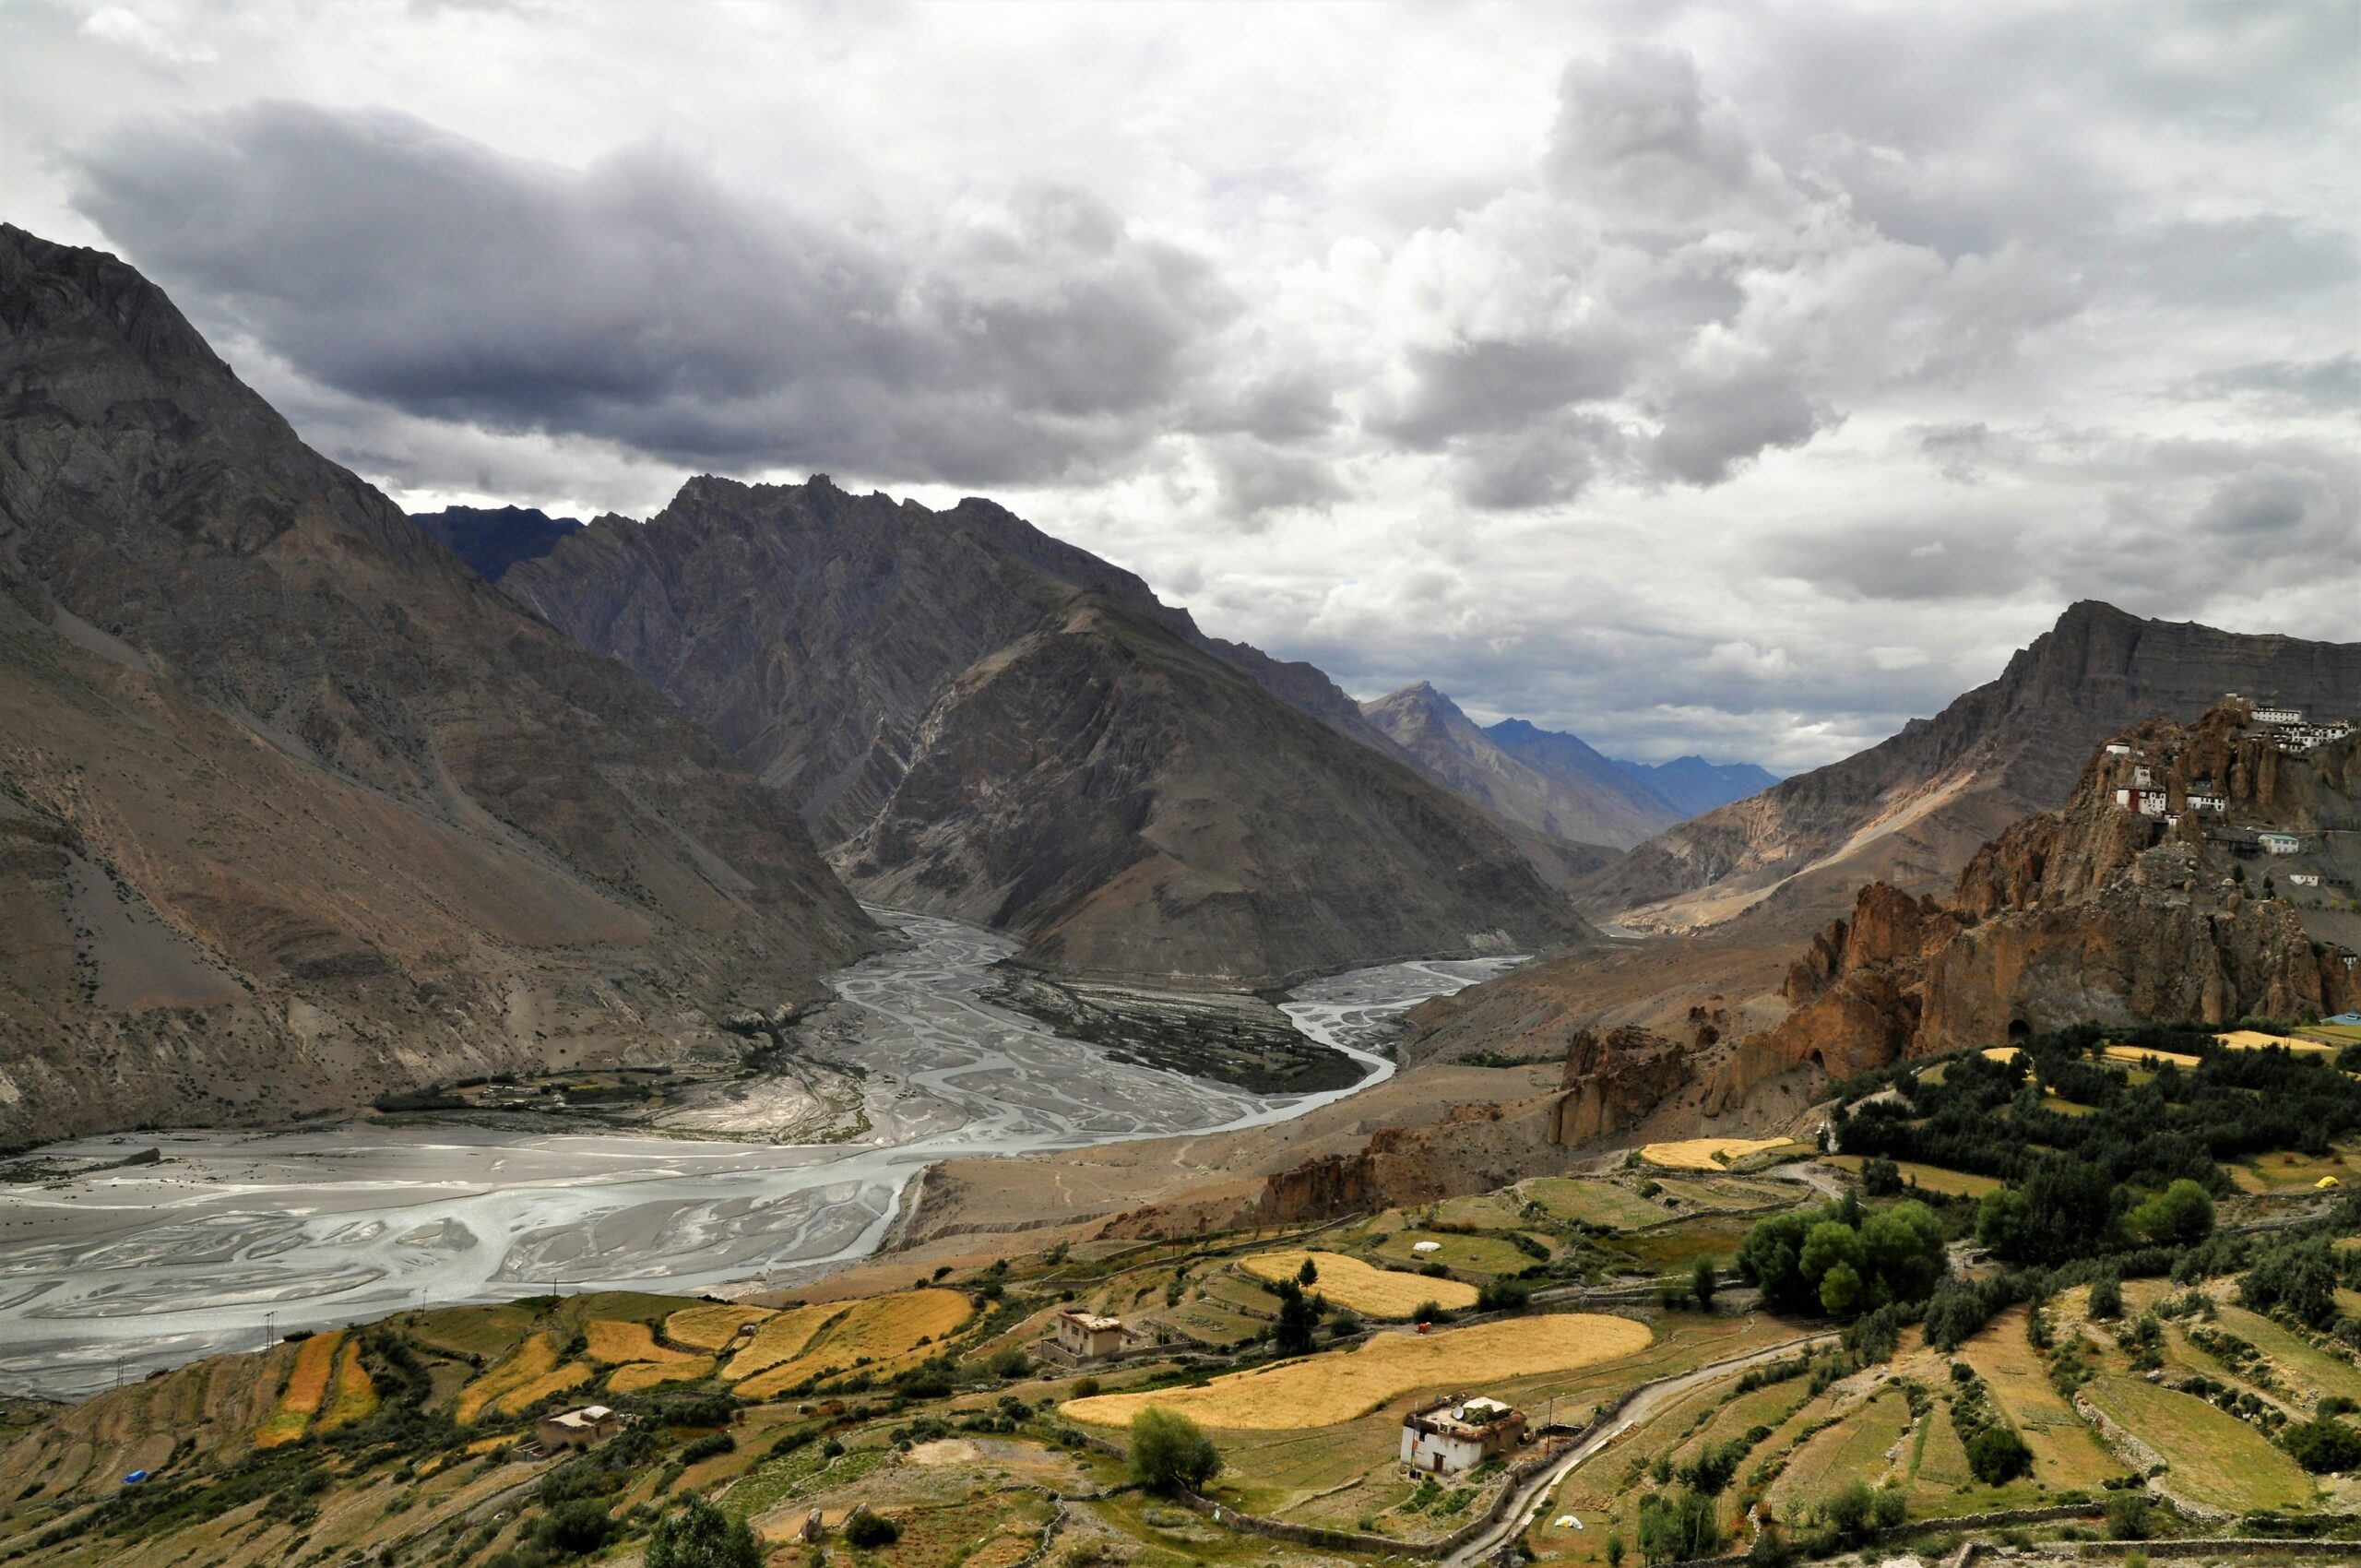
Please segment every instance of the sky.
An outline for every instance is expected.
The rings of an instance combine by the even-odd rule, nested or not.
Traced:
[[[980,493],[1134,571],[1214,633],[1319,664],[1358,696],[1429,679],[1481,720],[1518,715],[1643,761],[1694,753],[1793,772],[1856,752],[1988,678],[2077,599],[2244,631],[2354,640],[2361,568],[2361,0],[2212,5],[931,6],[0,1],[0,216],[53,239],[107,247],[148,272],[311,443],[418,510],[463,502],[648,517],[693,473],[836,482],[942,505]]]

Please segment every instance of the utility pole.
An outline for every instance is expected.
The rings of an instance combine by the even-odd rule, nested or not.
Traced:
[[[262,1349],[267,1353],[276,1341],[275,1322],[275,1312],[267,1312],[264,1339]]]

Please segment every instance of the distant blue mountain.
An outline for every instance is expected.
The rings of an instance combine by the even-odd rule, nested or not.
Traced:
[[[411,515],[410,520],[445,544],[486,580],[496,581],[517,562],[545,555],[562,540],[583,526],[576,518],[552,517],[537,509],[510,506],[490,509],[452,505],[438,513]]]
[[[1777,783],[1779,777],[1752,763],[1713,764],[1692,754],[1654,766],[1616,758],[1614,766],[1655,791],[1686,819],[1755,794]]]
[[[1510,719],[1486,728],[1486,733],[1503,750],[1559,776],[1597,785],[1619,782],[1661,811],[1667,826],[1756,793],[1776,782],[1778,777],[1750,762],[1716,765],[1691,754],[1657,766],[1606,757],[1574,734],[1541,729],[1522,719]]]

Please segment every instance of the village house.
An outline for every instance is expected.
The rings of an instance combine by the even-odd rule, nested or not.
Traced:
[[[2300,709],[2280,707],[2257,705],[2251,710],[2250,716],[2253,722],[2267,725],[2301,725],[2305,717]]]
[[[2304,847],[2302,838],[2299,835],[2279,832],[2263,832],[2258,836],[2260,844],[2265,852],[2272,855],[2292,855],[2301,852]]]
[[[1461,1474],[1511,1449],[1524,1439],[1527,1419],[1523,1412],[1489,1397],[1467,1397],[1453,1396],[1414,1409],[1405,1419],[1402,1431],[1401,1463],[1429,1474]]]
[[[2296,873],[2289,875],[2289,880],[2292,885],[2299,886],[2317,887],[2320,885],[2321,879],[2319,873]]]
[[[542,1418],[539,1425],[539,1440],[544,1451],[552,1455],[565,1449],[587,1449],[621,1432],[624,1419],[608,1407],[592,1405]]]
[[[2106,743],[2105,748],[2106,754],[2112,756],[2130,755],[2132,748],[2126,742],[2115,742]]]
[[[2329,721],[2298,722],[2280,727],[2275,737],[2275,744],[2283,753],[2298,754],[2349,737],[2354,731],[2354,722],[2346,719]]]
[[[2161,816],[2165,814],[2168,803],[2166,791],[2161,789],[2124,787],[2114,790],[2116,804],[2147,816]]]
[[[1059,1313],[1056,1324],[1056,1338],[1060,1347],[1078,1359],[1091,1359],[1114,1353],[1121,1349],[1126,1339],[1126,1326],[1121,1318],[1097,1315],[1076,1309],[1066,1309]]]
[[[2205,814],[2219,814],[2227,811],[2227,796],[2213,779],[2192,781],[2186,791],[2185,800],[2188,809]]]

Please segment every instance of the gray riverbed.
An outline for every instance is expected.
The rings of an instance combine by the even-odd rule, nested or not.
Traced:
[[[1268,1098],[1216,1083],[1120,1063],[982,998],[1013,941],[955,921],[877,910],[908,943],[833,976],[835,1054],[859,1066],[868,1132],[852,1141],[804,1145],[625,1134],[528,1134],[464,1126],[339,1125],[291,1133],[176,1132],[77,1140],[41,1152],[70,1158],[114,1157],[154,1145],[163,1161],[0,1191],[0,1389],[74,1396],[222,1349],[260,1348],[268,1334],[366,1321],[409,1308],[562,1291],[638,1289],[691,1293],[755,1277],[791,1284],[871,1253],[887,1234],[910,1178],[940,1158],[1026,1153],[1283,1122],[1384,1079],[1394,1066],[1374,1050],[1400,1011],[1511,968],[1517,957],[1387,964],[1299,987],[1282,1006],[1307,1036],[1347,1053],[1368,1070],[1349,1089]]]

